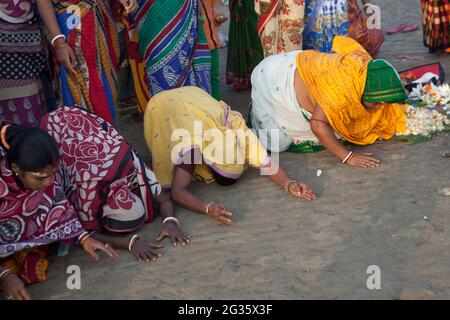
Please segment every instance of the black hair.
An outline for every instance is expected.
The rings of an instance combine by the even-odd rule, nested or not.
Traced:
[[[2,145],[6,152],[7,159],[10,165],[14,163],[23,171],[31,172],[36,172],[41,170],[48,166],[56,167],[60,159],[59,151],[53,138],[45,131],[39,128],[33,128],[23,127],[16,124],[12,124],[7,129],[5,135],[5,139],[9,147]]]
[[[211,169],[212,173],[215,181],[220,185],[223,186],[227,186],[232,185],[238,181],[238,179],[236,179],[225,177],[221,175],[212,168]]]

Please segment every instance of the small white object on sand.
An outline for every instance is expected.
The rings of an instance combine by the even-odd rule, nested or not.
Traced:
[[[319,169],[317,171],[317,177],[320,177],[322,173],[322,171],[323,170]]]
[[[446,187],[448,188],[439,188],[437,191],[440,195],[445,196],[450,196],[450,187]]]

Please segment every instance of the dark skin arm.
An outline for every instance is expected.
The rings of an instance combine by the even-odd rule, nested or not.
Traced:
[[[162,255],[154,250],[156,249],[160,249],[164,246],[157,244],[152,243],[139,239],[137,239],[132,247],[131,253],[140,261],[145,261],[147,262],[154,261]],[[111,233],[105,231],[103,232],[97,232],[92,235],[92,237],[98,240],[108,244],[117,249],[124,250],[129,250],[129,244],[133,236],[127,236],[119,235]]]
[[[24,283],[15,273],[12,272],[3,277],[1,284],[4,292],[5,298],[9,300],[32,300],[31,296],[26,289]],[[99,259],[98,255],[96,254],[96,250],[100,250],[106,253],[111,257],[117,256],[112,248],[105,248],[103,243],[90,237],[84,241],[82,246],[85,251],[89,253],[94,260],[98,261]],[[6,269],[0,266],[0,273]]]
[[[137,239],[133,244],[131,252],[139,261],[154,261],[162,255],[155,250],[160,249],[164,246],[152,243],[140,239]],[[183,233],[174,222],[166,222],[155,240],[159,241],[168,236],[171,240],[174,247],[178,241],[184,246],[189,242],[189,236]],[[109,244],[118,249],[125,250],[129,250],[129,246],[132,236],[123,236],[112,233],[98,232],[93,235],[94,238]],[[174,208],[167,193],[161,192],[156,201],[159,206],[159,211],[163,219],[169,217],[174,217]]]
[[[175,169],[171,193],[172,197],[177,203],[181,204],[188,209],[200,213],[206,213],[206,209],[209,203],[203,201],[188,191],[187,188],[192,180],[192,175],[184,170],[177,167]],[[316,196],[309,187],[302,183],[297,182],[293,183],[288,183],[291,181],[283,169],[280,168],[275,174],[269,176],[272,181],[284,188],[288,188],[288,192],[292,195],[310,200],[314,200],[318,198]],[[215,203],[209,206],[209,215],[224,224],[228,225],[232,223],[231,217],[232,213],[221,204],[215,204]]]
[[[320,142],[324,146],[342,160],[346,158],[350,151],[343,146],[336,137],[333,130],[322,108],[317,104],[313,102],[309,94],[308,88],[300,75],[298,71],[296,71],[294,83],[298,102],[303,108],[312,113],[312,117],[310,121],[310,125],[311,129]],[[371,153],[359,153],[355,152],[353,156],[346,164],[358,167],[371,168],[378,167],[380,163]],[[366,107],[376,107],[376,104],[366,104]]]
[[[184,246],[189,243],[189,236],[183,233],[176,223],[172,221],[167,221],[163,226],[159,234],[155,240],[160,241],[166,237],[170,238],[174,247],[179,242]],[[170,217],[174,217],[174,210],[172,202],[168,193],[163,190],[156,199],[159,206],[160,215],[164,219]]]
[[[26,289],[23,281],[15,274],[11,272],[3,278],[1,284],[3,289],[4,295],[7,300],[31,300],[31,296]],[[6,269],[1,267],[0,267],[0,273]]]
[[[285,189],[291,194],[297,197],[303,198],[307,200],[316,200],[317,196],[313,193],[309,186],[300,182],[290,183],[291,180],[283,168],[279,168],[277,172],[273,175],[269,175],[269,178],[275,183]],[[261,170],[265,170],[264,168]]]
[[[321,106],[315,105],[310,122],[311,129],[320,142],[322,144],[330,151],[336,155],[341,160],[345,159],[349,152],[349,150],[340,144],[339,140],[337,139],[331,126]],[[359,153],[355,152],[354,155],[346,164],[357,167],[370,168],[375,168],[380,165],[380,161],[373,157],[372,153]]]
[[[37,0],[36,3],[42,19],[47,27],[49,31],[50,37],[49,42],[57,35],[62,34],[60,29],[56,18],[55,11],[53,4],[51,0]],[[56,54],[58,61],[64,65],[69,72],[75,73],[75,69],[77,65],[76,57],[73,51],[70,46],[66,45],[60,47],[57,46],[64,44],[65,42],[64,38],[59,38],[54,42],[55,47],[59,47],[56,49]]]
[[[186,189],[190,184],[192,180],[192,176],[193,175],[178,167],[175,167],[174,177],[173,177],[171,193],[172,199],[186,208],[192,211],[204,214],[207,214],[206,210],[209,203],[203,201],[193,194]],[[232,213],[226,209],[222,204],[213,204],[209,206],[208,215],[216,219],[222,223],[228,225],[232,223],[231,217]]]

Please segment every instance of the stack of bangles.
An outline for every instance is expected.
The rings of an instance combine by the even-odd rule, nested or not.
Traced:
[[[0,284],[4,279],[4,277],[5,279],[8,275],[13,273],[10,269],[6,269],[0,273]]]
[[[133,235],[130,241],[128,247],[128,249],[131,253],[133,246],[138,239],[139,239],[139,235],[138,234],[134,234],[136,235]]]
[[[62,34],[58,34],[60,35],[55,36],[51,41],[52,48],[53,46],[55,50],[61,47],[66,46],[68,45],[66,41],[66,36]],[[55,45],[56,40],[60,39],[62,38],[64,39],[64,43],[62,43],[56,46]]]
[[[79,245],[82,246],[83,244],[91,235],[89,232],[86,231],[84,232],[79,236],[78,241]]]
[[[352,151],[351,150],[348,154],[342,161],[343,164],[347,163],[354,155],[355,153]]]

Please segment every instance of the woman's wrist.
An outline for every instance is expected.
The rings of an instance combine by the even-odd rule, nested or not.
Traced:
[[[1,272],[0,273],[0,283],[4,283],[2,282],[10,275],[14,273],[9,269],[5,269]]]
[[[66,36],[62,34],[59,34],[55,36],[50,40],[51,45],[54,47],[63,43],[66,43]]]
[[[178,227],[180,226],[180,222],[177,218],[172,216],[173,217],[166,217],[163,221],[163,225],[168,224],[166,223],[173,224]]]
[[[130,251],[131,252],[134,245],[140,238],[138,234],[134,234],[136,235],[133,235],[128,244],[128,251]]]
[[[210,214],[215,204],[214,202],[211,202],[205,205],[204,213],[207,215],[211,215]]]

